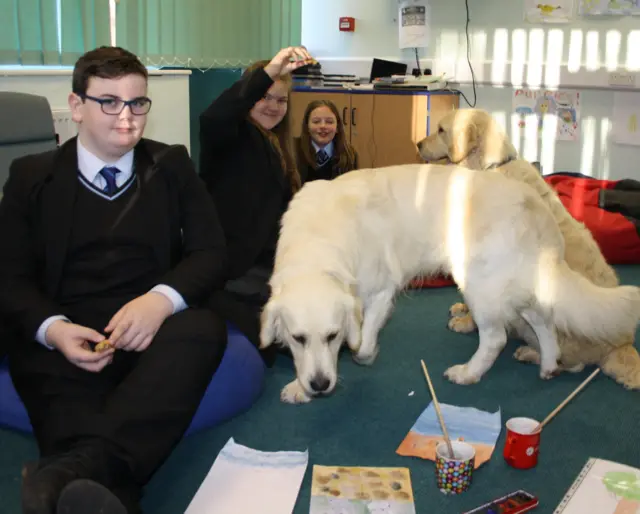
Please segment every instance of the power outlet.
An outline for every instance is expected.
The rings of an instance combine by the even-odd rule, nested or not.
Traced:
[[[609,86],[618,87],[635,87],[636,82],[635,78],[635,73],[618,71],[609,73]]]

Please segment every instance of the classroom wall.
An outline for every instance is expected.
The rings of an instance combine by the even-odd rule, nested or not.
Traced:
[[[184,144],[188,149],[196,167],[199,168],[199,116],[216,97],[240,77],[242,69],[212,69],[205,71],[197,69],[165,68],[161,70],[150,70],[149,85],[149,94],[153,102],[145,131],[145,137],[171,144]],[[18,91],[45,96],[49,101],[52,110],[68,110],[68,97],[71,87],[71,69],[7,69],[0,69],[0,91]]]
[[[149,95],[153,102],[145,131],[145,137],[171,144],[183,144],[189,149],[191,145],[190,130],[190,108],[189,85],[190,70],[150,70],[149,83]],[[68,96],[71,90],[71,69],[38,69],[8,70],[0,70],[0,91],[16,91],[45,96],[49,101],[52,110],[61,110],[68,109]]]
[[[505,125],[522,155],[529,160],[541,160],[545,173],[556,171],[577,171],[593,176],[616,179],[625,177],[640,178],[640,147],[611,143],[611,133],[614,92],[608,85],[608,72],[617,69],[632,70],[636,76],[636,87],[640,89],[640,17],[590,20],[578,17],[568,25],[534,25],[523,22],[523,0],[468,0],[470,16],[469,37],[470,58],[477,80],[477,106],[491,112]],[[326,73],[350,73],[368,77],[373,57],[407,62],[410,70],[416,66],[414,50],[402,50],[398,48],[397,0],[302,0],[302,42],[321,63]],[[550,133],[539,141],[516,134],[512,120],[514,84],[538,87],[570,87],[582,91],[582,132],[579,142],[557,141]],[[431,32],[429,47],[419,49],[421,68],[430,67],[436,73],[444,73],[463,83],[459,89],[473,102],[465,34],[466,13],[464,0],[430,0]],[[338,31],[339,16],[353,16],[356,20],[356,32],[348,33]],[[468,106],[463,99],[460,106]]]

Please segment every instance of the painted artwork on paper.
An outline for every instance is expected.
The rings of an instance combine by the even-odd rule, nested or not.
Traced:
[[[471,407],[462,407],[440,403],[440,408],[451,440],[461,440],[473,446],[476,452],[475,468],[490,460],[502,427],[500,410],[493,413],[484,411]],[[397,449],[395,453],[405,456],[413,456],[436,461],[436,446],[444,440],[442,429],[433,402],[431,402],[427,408],[422,412]]]
[[[640,0],[580,0],[579,9],[579,14],[585,16],[610,16],[633,15],[640,15]]]
[[[612,120],[612,141],[617,144],[631,145],[640,146],[640,93],[632,92],[616,92],[614,95],[614,104]]]
[[[556,139],[567,141],[575,141],[579,140],[580,124],[580,92],[572,90],[537,90],[522,88],[514,90],[513,103],[513,109],[520,117],[519,126],[522,130],[526,130],[530,123],[537,125],[537,132],[541,133],[546,123],[553,123],[556,127]]]
[[[415,514],[415,508],[409,468],[350,467],[314,465],[313,470],[310,514]]]
[[[554,514],[582,514],[586,513],[611,514],[637,514],[640,510],[640,469],[616,462],[597,458],[590,458],[569,490],[554,512]]]
[[[539,0],[524,0],[524,18],[526,22],[533,23],[558,24],[559,23],[569,23],[573,17],[574,7],[573,0],[552,0],[547,3]]]

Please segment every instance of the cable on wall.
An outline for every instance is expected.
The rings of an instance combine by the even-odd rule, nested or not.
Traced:
[[[470,54],[470,38],[469,34],[470,14],[468,0],[465,0],[466,16],[465,32],[466,40],[466,54],[467,60],[471,74],[472,79],[473,97],[473,103],[470,103],[466,96],[460,90],[456,89],[448,89],[460,94],[468,105],[473,108],[476,106],[477,98],[475,75],[471,61]]]

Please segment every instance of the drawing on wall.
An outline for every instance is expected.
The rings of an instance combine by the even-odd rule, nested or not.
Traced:
[[[513,98],[513,109],[520,117],[519,127],[524,131],[528,124],[535,123],[537,127],[537,133],[542,132],[545,123],[554,122],[557,126],[557,140],[574,141],[579,140],[580,116],[580,92],[571,90],[561,90],[557,91],[545,90],[535,90],[522,88],[515,90]]]
[[[640,146],[640,93],[626,92],[616,92],[614,95],[614,104],[612,122],[612,140],[614,143]]]
[[[640,15],[640,0],[580,0],[579,9],[579,14],[587,16],[608,16],[631,15]]]
[[[524,0],[524,18],[526,22],[533,23],[567,23],[571,20],[574,11],[573,4],[573,0],[548,0],[550,3],[541,3],[540,0]]]

